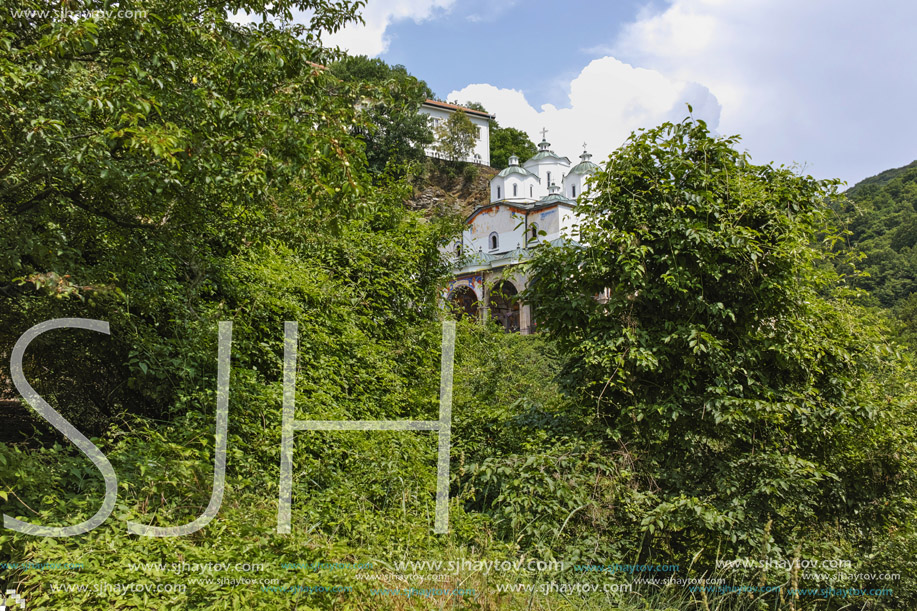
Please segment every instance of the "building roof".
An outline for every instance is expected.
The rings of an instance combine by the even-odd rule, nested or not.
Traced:
[[[455,111],[459,110],[463,111],[467,114],[489,119],[495,119],[495,115],[461,106],[429,99],[428,99],[423,102],[422,106],[428,106],[445,110]]]
[[[495,177],[504,177],[508,176],[512,174],[520,174],[524,176],[529,176],[533,177],[540,182],[540,178],[536,175],[523,167],[518,165],[510,165],[499,172]]]
[[[525,246],[517,246],[510,250],[497,253],[485,253],[481,251],[470,254],[452,269],[456,277],[471,273],[489,270],[496,270],[513,265],[530,258],[535,249],[546,244],[554,247],[571,246],[577,248],[583,248],[579,242],[569,237],[559,237],[550,241],[541,241]]]
[[[516,264],[523,260],[527,259],[530,253],[528,249],[520,246],[515,247],[515,248],[495,253],[487,253],[480,251],[471,253],[460,262],[453,270],[457,276],[469,273],[492,269],[499,269],[507,266]]]
[[[568,174],[582,174],[584,175],[593,173],[599,169],[598,165],[590,161],[592,155],[584,151],[580,157],[581,161],[577,165],[572,168]]]
[[[538,161],[544,159],[555,159],[559,161],[563,161],[567,163],[567,164],[571,163],[569,158],[560,156],[552,151],[540,151],[535,155],[525,162],[527,164],[534,161]]]
[[[538,144],[539,151],[533,156],[525,162],[526,165],[532,162],[536,162],[545,159],[552,159],[570,164],[570,159],[566,157],[562,157],[550,150],[550,144],[544,139]]]
[[[549,205],[564,204],[572,206],[576,206],[576,201],[568,198],[559,193],[552,193],[537,201],[533,206],[537,207],[541,207]]]
[[[576,207],[577,201],[566,198],[558,194],[553,195],[549,195],[533,203],[517,202],[502,200],[478,207],[467,216],[464,221],[466,225],[476,217],[480,213],[489,209],[504,206],[515,209],[522,212],[531,212],[538,211],[560,205],[571,208]]]

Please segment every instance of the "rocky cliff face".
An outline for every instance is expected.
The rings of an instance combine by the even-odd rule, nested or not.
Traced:
[[[497,174],[497,170],[490,167],[470,164],[456,165],[440,160],[428,159],[424,166],[423,172],[414,178],[413,196],[404,203],[409,208],[415,210],[424,210],[426,216],[435,216],[445,214],[457,214],[463,217],[467,215],[479,206],[488,204],[490,193],[489,182]]]

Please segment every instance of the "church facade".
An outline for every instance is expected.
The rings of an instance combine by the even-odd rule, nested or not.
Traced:
[[[516,156],[509,158],[509,164],[490,181],[490,203],[475,209],[466,219],[462,235],[445,250],[454,259],[453,278],[445,289],[444,297],[460,315],[496,319],[506,330],[526,334],[534,332],[537,327],[530,305],[523,302],[518,297],[527,287],[530,280],[521,264],[528,260],[535,249],[544,244],[576,239],[579,220],[575,213],[576,200],[583,195],[586,179],[599,168],[585,150],[576,165],[572,165],[570,159],[553,153],[543,131],[543,138],[535,155],[521,164]]]

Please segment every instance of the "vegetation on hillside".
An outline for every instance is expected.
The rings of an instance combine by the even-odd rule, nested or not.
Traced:
[[[884,307],[893,308],[917,291],[917,161],[903,167],[886,171],[861,181],[845,192],[847,201],[838,209],[850,233],[847,240],[850,248],[865,255],[857,266],[863,274],[856,278],[856,284],[870,292]]]

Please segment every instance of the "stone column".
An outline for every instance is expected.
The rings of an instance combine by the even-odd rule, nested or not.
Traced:
[[[489,320],[490,314],[490,293],[487,275],[486,274],[482,276],[482,281],[481,290],[483,295],[482,302],[482,306],[480,310],[480,322],[485,323]]]
[[[522,303],[520,309],[520,333],[524,335],[530,334],[531,320],[531,307],[526,303]]]

